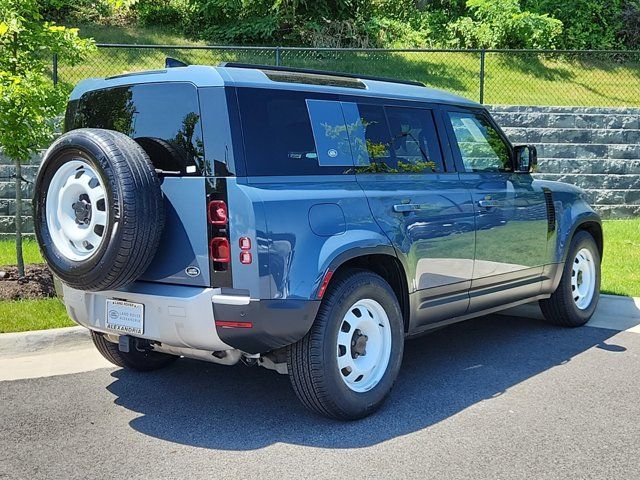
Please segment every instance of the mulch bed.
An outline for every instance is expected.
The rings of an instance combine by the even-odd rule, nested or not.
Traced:
[[[25,266],[25,278],[20,280],[18,278],[17,267],[13,266],[0,267],[0,300],[41,299],[55,296],[53,277],[47,266],[43,264],[35,264]]]

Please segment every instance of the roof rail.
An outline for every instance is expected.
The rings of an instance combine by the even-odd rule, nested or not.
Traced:
[[[384,77],[372,76],[341,72],[291,67],[278,66],[229,62],[220,62],[217,66],[224,67],[254,69],[299,73],[315,75],[327,75],[339,77],[387,82],[394,83],[425,87],[424,83],[418,81],[402,80]]]

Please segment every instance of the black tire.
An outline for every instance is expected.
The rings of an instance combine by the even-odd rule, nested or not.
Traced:
[[[579,231],[573,237],[570,244],[561,279],[557,288],[550,298],[542,300],[539,303],[546,322],[565,327],[579,327],[588,322],[597,307],[600,291],[601,258],[597,245],[593,237],[587,231]],[[586,308],[580,309],[574,300],[572,285],[572,275],[573,263],[579,251],[586,247],[591,253],[595,265],[595,289],[590,303]]]
[[[353,270],[334,280],[325,295],[313,326],[304,338],[287,348],[287,363],[290,380],[296,394],[305,406],[315,413],[328,417],[343,420],[353,420],[365,417],[379,408],[389,393],[397,377],[401,364],[404,346],[404,331],[403,318],[397,298],[388,283],[375,273],[363,270]],[[356,392],[349,388],[342,379],[337,360],[337,336],[343,319],[350,307],[360,300],[365,298],[374,300],[383,307],[388,317],[391,334],[391,352],[386,370],[378,383],[366,392]]]
[[[137,371],[151,371],[160,369],[169,366],[180,357],[159,352],[149,351],[139,351],[134,349],[126,353],[119,350],[118,344],[108,341],[103,334],[97,332],[91,331],[91,335],[93,342],[97,349],[105,359],[117,366]]]
[[[73,288],[89,291],[116,289],[135,281],[148,267],[157,251],[164,224],[164,203],[159,179],[147,154],[135,141],[123,134],[113,131],[98,129],[77,129],[64,134],[48,149],[36,181],[34,201],[34,223],[36,236],[45,260],[56,276]],[[95,170],[105,190],[108,207],[101,207],[107,214],[107,223],[102,230],[101,243],[90,257],[81,260],[70,258],[60,251],[53,240],[47,221],[47,198],[51,182],[56,172],[68,162],[80,160]],[[98,205],[89,205],[90,209],[101,210]]]

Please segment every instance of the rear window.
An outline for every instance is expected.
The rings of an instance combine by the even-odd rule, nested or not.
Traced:
[[[251,176],[284,175],[319,175],[353,173],[353,163],[348,134],[340,102],[333,96],[316,95],[304,92],[243,88],[238,90],[238,98],[240,109],[247,167],[247,174]]]
[[[97,90],[86,93],[80,99],[71,118],[66,119],[67,128],[71,129],[88,127],[115,130],[125,134],[136,140],[146,151],[155,167],[169,173],[184,175],[202,175],[206,173],[200,114],[196,87],[188,83],[165,83],[161,84],[142,84]]]

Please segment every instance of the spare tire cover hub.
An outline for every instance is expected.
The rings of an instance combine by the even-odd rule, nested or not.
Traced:
[[[77,158],[65,163],[55,172],[50,184],[46,199],[47,225],[54,243],[59,252],[70,260],[77,261],[86,260],[95,254],[103,241],[109,217],[107,213],[108,203],[104,181],[92,166],[82,159]]]

